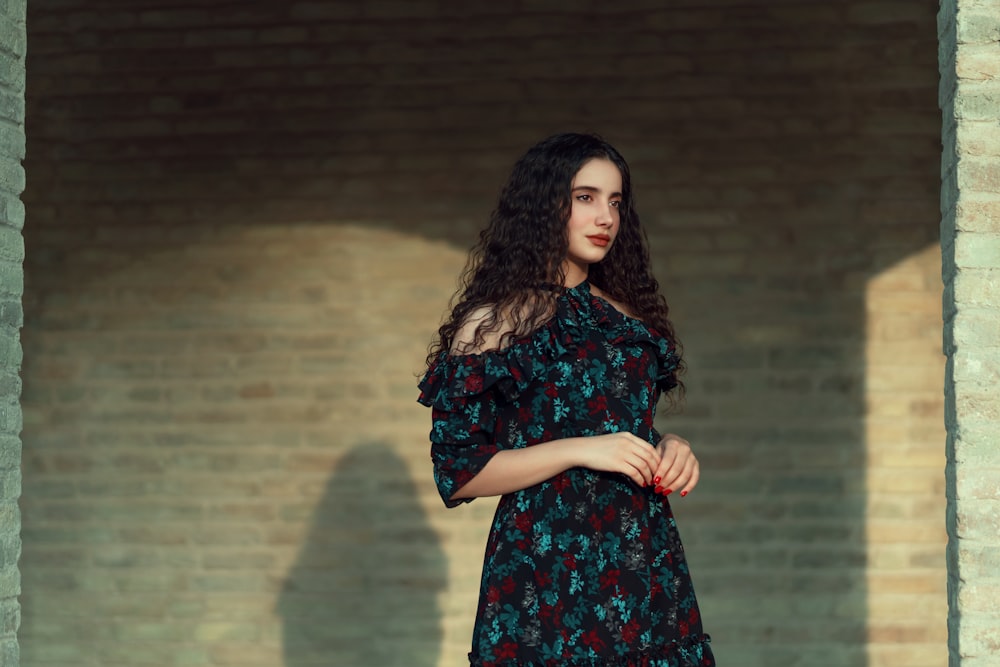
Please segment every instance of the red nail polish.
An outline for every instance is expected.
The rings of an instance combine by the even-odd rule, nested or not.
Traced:
[[[655,493],[659,494],[663,492],[663,488],[660,486],[656,486],[655,491]]]
[[[665,495],[670,495],[672,493],[672,489],[666,489]]]
[[[660,476],[656,476],[653,480],[654,485],[655,484],[659,484],[661,480],[661,478]]]
[[[686,491],[682,491],[680,494],[681,497],[685,497],[688,493],[688,491],[684,490]]]

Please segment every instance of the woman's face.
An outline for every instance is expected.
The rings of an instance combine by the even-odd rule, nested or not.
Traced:
[[[610,160],[603,158],[594,158],[584,164],[574,177],[571,187],[571,210],[567,226],[568,253],[564,263],[565,281],[567,286],[575,286],[587,277],[590,264],[600,262],[611,249],[620,227],[620,206],[622,198],[622,177],[617,167]]]

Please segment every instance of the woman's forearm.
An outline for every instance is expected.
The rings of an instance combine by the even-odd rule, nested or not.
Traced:
[[[579,452],[583,438],[568,438],[537,444],[524,448],[498,451],[476,476],[453,494],[452,499],[470,498],[501,495],[524,489],[547,480],[570,468],[580,465]]]

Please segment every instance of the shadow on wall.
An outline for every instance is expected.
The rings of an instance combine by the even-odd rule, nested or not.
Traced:
[[[289,572],[276,609],[282,620],[285,666],[376,665],[383,667],[433,667],[438,664],[442,635],[438,597],[446,585],[447,569],[444,552],[418,501],[416,487],[407,475],[405,462],[385,443],[363,443],[350,450],[339,462],[314,513],[313,522],[296,561]]]

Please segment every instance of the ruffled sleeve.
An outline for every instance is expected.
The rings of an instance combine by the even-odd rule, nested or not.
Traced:
[[[436,485],[446,506],[455,507],[472,499],[451,499],[452,495],[474,477],[499,450],[496,435],[498,418],[502,405],[515,399],[528,383],[528,374],[508,354],[488,352],[474,355],[450,355],[444,352],[433,363],[419,384],[421,404],[432,408],[431,453]]]

